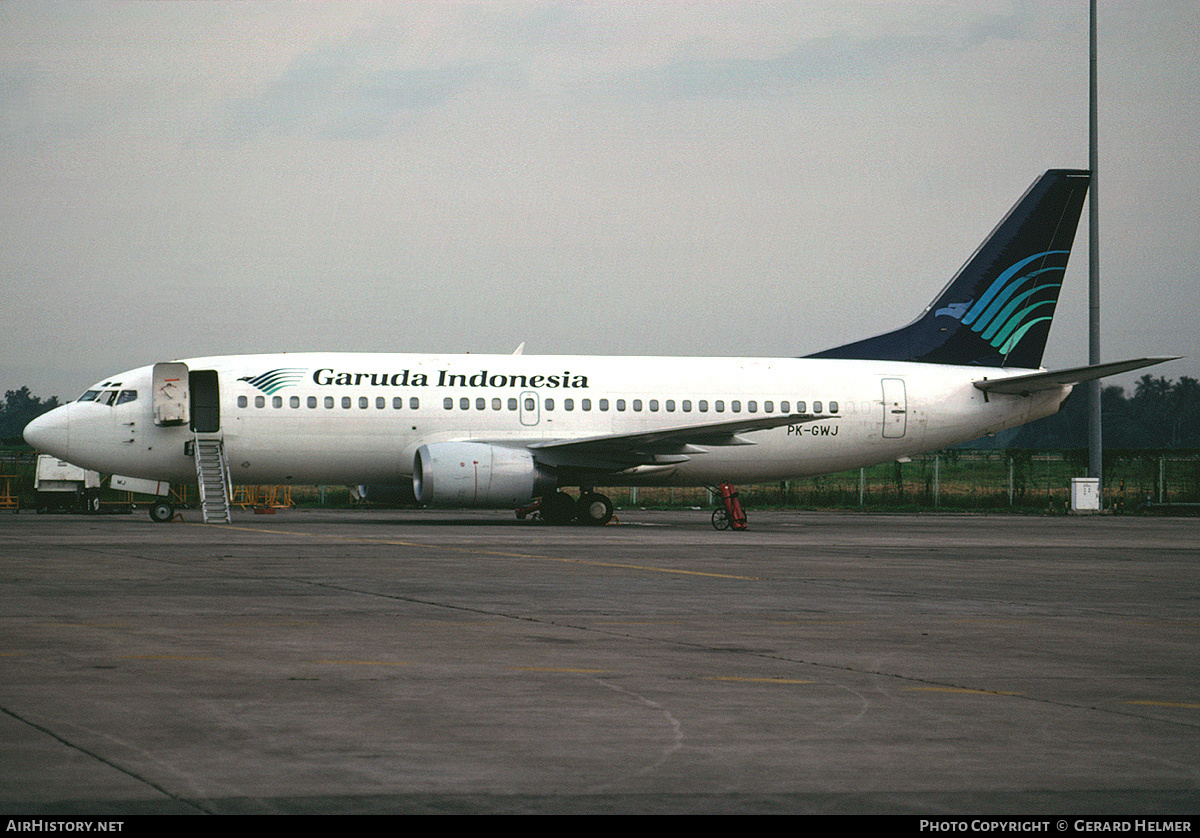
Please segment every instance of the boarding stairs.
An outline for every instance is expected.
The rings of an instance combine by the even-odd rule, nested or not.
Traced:
[[[230,523],[230,474],[221,436],[217,434],[196,433],[194,451],[202,514],[205,523]]]

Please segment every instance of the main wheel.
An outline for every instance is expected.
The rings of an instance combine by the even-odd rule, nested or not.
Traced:
[[[555,492],[542,497],[539,509],[542,520],[549,524],[558,525],[568,524],[575,519],[576,511],[576,500],[564,492]]]
[[[156,522],[167,522],[171,520],[174,514],[174,509],[171,504],[164,502],[158,502],[151,505],[149,509],[149,514],[151,519]]]
[[[580,523],[591,525],[600,526],[607,524],[613,517],[614,509],[610,499],[600,493],[590,492],[582,495],[577,503],[577,517]]]
[[[728,529],[730,524],[727,512],[724,508],[717,508],[712,514],[712,525],[716,530],[721,531]]]

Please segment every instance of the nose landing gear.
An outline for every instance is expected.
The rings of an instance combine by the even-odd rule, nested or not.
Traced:
[[[164,502],[156,502],[149,507],[149,514],[151,519],[155,522],[161,523],[170,521],[174,514],[174,508],[170,503]]]

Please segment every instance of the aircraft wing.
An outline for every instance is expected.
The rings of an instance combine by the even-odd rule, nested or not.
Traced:
[[[1019,394],[1026,395],[1030,393],[1053,389],[1066,385],[1089,381],[1177,359],[1179,356],[1169,357],[1143,358],[1053,371],[1040,372],[996,379],[975,381],[973,386],[987,393]]]
[[[753,445],[753,441],[739,435],[743,433],[834,418],[831,414],[793,413],[784,415],[759,417],[744,417],[733,421],[685,426],[634,433],[596,436],[579,439],[567,439],[533,443],[528,446],[538,461],[553,466],[611,471],[625,469],[636,465],[681,463],[689,460],[692,455],[705,453],[704,447]]]

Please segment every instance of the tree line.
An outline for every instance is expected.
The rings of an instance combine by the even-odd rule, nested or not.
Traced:
[[[44,400],[31,394],[28,386],[24,386],[19,389],[6,391],[3,405],[0,408],[0,441],[7,445],[23,445],[21,434],[23,429],[31,420],[60,405],[58,398],[54,397]]]
[[[1200,449],[1200,381],[1186,376],[1174,381],[1146,374],[1138,380],[1130,397],[1120,386],[1103,386],[1101,394],[1103,444],[1106,450],[1150,450],[1171,451]],[[1087,447],[1089,405],[1085,386],[1079,384],[1058,413],[1026,425],[994,440],[984,440],[966,447],[997,447],[1032,450],[1067,450]]]

